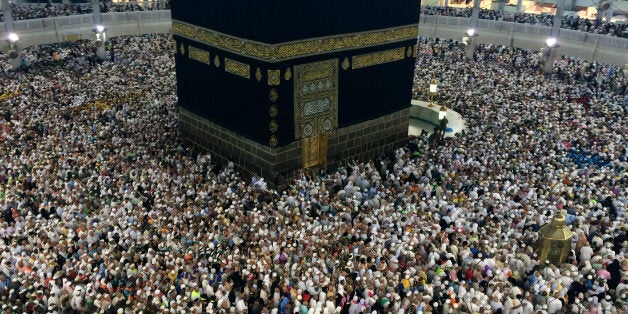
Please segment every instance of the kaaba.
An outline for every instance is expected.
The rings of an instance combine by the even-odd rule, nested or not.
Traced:
[[[409,111],[417,45],[420,0],[372,0],[262,1],[174,0],[171,5],[180,125],[183,137],[191,145],[210,151],[212,155],[224,161],[229,160],[247,173],[261,175],[270,181],[287,176],[296,169],[313,167],[320,168],[340,166],[349,161],[371,158],[399,145],[407,139]]]

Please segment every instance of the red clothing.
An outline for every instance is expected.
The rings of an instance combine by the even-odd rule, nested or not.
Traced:
[[[465,273],[465,280],[471,280],[473,277],[473,271],[471,269],[467,269]]]

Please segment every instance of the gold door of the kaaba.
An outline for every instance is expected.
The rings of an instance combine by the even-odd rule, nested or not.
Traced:
[[[325,164],[327,159],[327,132],[338,127],[338,58],[305,64],[294,65],[294,107],[295,139],[302,139],[302,153],[303,167],[308,168]]]
[[[326,162],[327,158],[327,133],[323,133],[318,135],[310,137],[303,138],[303,145],[302,156],[303,168],[309,168],[317,166],[324,166]]]

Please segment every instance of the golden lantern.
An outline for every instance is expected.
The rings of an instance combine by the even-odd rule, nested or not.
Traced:
[[[558,265],[564,261],[568,256],[571,248],[571,242],[573,234],[571,230],[566,225],[566,217],[561,213],[556,213],[551,222],[539,229],[541,254],[539,256],[539,262],[544,264],[547,260],[554,265]]]
[[[434,106],[434,102],[433,100],[438,91],[438,83],[435,78],[430,81],[429,88],[429,92],[430,98],[429,107],[433,107]]]

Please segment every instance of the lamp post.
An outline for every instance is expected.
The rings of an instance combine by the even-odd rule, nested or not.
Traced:
[[[466,45],[466,55],[468,59],[473,60],[473,55],[475,50],[476,40],[475,38],[479,35],[478,34],[475,28],[468,28],[466,32],[467,36],[463,37],[463,41]]]
[[[96,48],[96,54],[98,58],[102,60],[106,58],[105,44],[106,40],[106,33],[107,29],[102,25],[98,24],[94,27],[93,31],[95,35],[95,40],[94,44]]]
[[[547,50],[544,51],[546,55],[545,56],[546,58],[544,66],[544,73],[550,75],[553,71],[553,63],[556,57],[556,51],[559,46],[558,43],[557,39],[554,37],[550,37],[546,39],[545,44],[546,44]]]
[[[16,33],[9,33],[7,37],[7,41],[9,44],[9,52],[8,54],[10,59],[14,59],[18,57],[19,53],[18,54],[17,42],[18,42],[20,38],[19,37]]]
[[[8,55],[9,59],[9,63],[11,64],[13,69],[16,69],[20,67],[21,63],[19,56],[20,55],[19,50],[18,43],[20,39],[19,35],[13,32],[9,32],[7,36],[6,41],[9,45]]]
[[[557,0],[557,4],[556,13],[553,21],[553,25],[548,38],[546,39],[545,43],[548,48],[547,56],[545,62],[544,69],[544,73],[547,75],[551,74],[553,70],[553,63],[556,57],[558,47],[559,47],[557,38],[559,38],[560,29],[561,27],[565,4],[566,0]]]
[[[430,98],[429,107],[433,107],[434,105],[434,98],[438,90],[438,84],[436,80],[437,79],[432,79],[429,85],[429,90]]]
[[[558,265],[565,261],[569,254],[570,250],[570,246],[573,235],[572,231],[566,226],[566,218],[562,213],[557,212],[550,223],[540,228],[539,232],[539,242],[541,251],[539,255],[539,262],[543,263],[543,262],[548,261],[554,265]]]
[[[478,27],[479,16],[481,3],[481,0],[473,0],[473,7],[471,17],[469,21],[469,27],[466,33],[468,37],[468,41],[466,55],[469,60],[473,60],[473,56],[476,43],[475,37],[477,36],[476,27]]]

